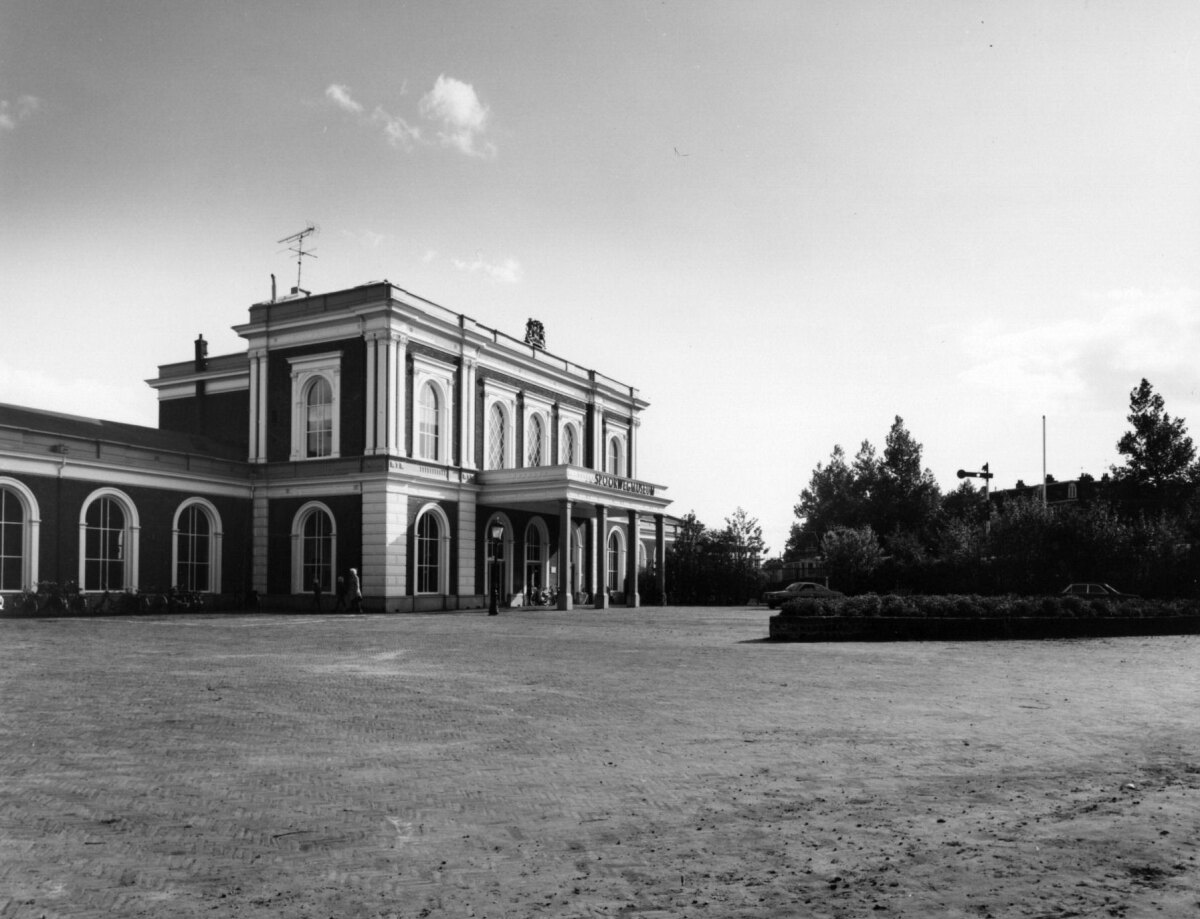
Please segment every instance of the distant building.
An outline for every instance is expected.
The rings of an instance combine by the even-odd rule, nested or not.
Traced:
[[[1108,476],[1098,481],[1086,475],[1076,480],[1061,481],[1054,480],[1052,476],[1047,476],[1045,487],[1045,498],[1047,505],[1066,504],[1091,501],[1098,497],[1102,488],[1108,484]],[[1042,499],[1042,486],[1037,484],[1030,486],[1019,481],[1014,488],[991,490],[990,500],[994,506],[999,507],[1011,500],[1022,498]]]
[[[278,608],[310,608],[314,581],[330,604],[337,578],[359,570],[367,609],[398,611],[479,608],[494,589],[502,601],[524,602],[553,592],[558,609],[580,602],[639,604],[638,571],[652,569],[661,596],[666,545],[674,533],[662,487],[639,478],[637,438],[647,404],[634,388],[546,351],[543,325],[531,319],[523,342],[381,281],[324,295],[294,297],[251,305],[247,322],[234,328],[247,343],[247,352],[209,358],[201,336],[193,361],[163,365],[149,383],[159,394],[159,428],[147,428],[0,404],[0,592],[10,595],[44,580],[76,581],[86,593],[179,588],[223,595],[253,595]]]

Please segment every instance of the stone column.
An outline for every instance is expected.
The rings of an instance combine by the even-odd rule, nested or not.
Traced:
[[[477,508],[473,494],[467,493],[459,497],[456,541],[458,550],[457,559],[457,571],[458,581],[454,591],[458,597],[459,608],[462,608],[463,598],[484,594],[477,583],[476,574],[476,553],[478,545],[477,526]]]
[[[666,591],[665,560],[665,519],[663,514],[655,514],[655,567],[656,583],[660,599],[660,605],[667,605]]]
[[[626,605],[630,608],[636,608],[640,606],[640,597],[638,591],[638,584],[640,545],[639,520],[637,510],[628,510],[628,531],[626,569],[627,588],[626,593]]]
[[[569,611],[573,609],[573,597],[571,593],[570,573],[572,560],[571,555],[571,538],[572,524],[571,517],[572,501],[563,499],[560,503],[559,525],[560,529],[558,574],[558,603],[556,607],[560,610]]]
[[[607,508],[602,505],[596,505],[596,520],[597,526],[596,549],[596,588],[594,596],[594,606],[598,609],[607,609],[609,605],[607,589]]]

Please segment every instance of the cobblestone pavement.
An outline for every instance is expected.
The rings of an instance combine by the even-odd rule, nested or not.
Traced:
[[[1196,636],[1056,642],[797,645],[766,643],[766,609],[651,609],[421,616],[279,616],[0,620],[0,916],[245,917],[922,916],[1188,916],[1200,913],[1200,748]]]

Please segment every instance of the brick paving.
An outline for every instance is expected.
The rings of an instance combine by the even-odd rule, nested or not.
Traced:
[[[1165,829],[1197,839],[1197,763],[1195,636],[1067,642],[794,645],[765,643],[766,609],[651,609],[421,616],[222,616],[0,621],[0,916],[292,917],[715,916],[860,915],[861,909],[911,916],[967,914],[971,892],[941,893],[925,873],[947,852],[937,835],[957,826],[995,870],[1020,869],[1010,843],[983,842],[977,825],[986,819],[1011,829],[1068,802],[1087,808],[1126,777],[1170,809],[1151,827],[1126,810],[1112,817],[1126,842]],[[1192,872],[1172,869],[1158,893],[1200,902]],[[1029,803],[1048,782],[1063,791],[1053,805]],[[1106,904],[1098,888],[1088,907]]]

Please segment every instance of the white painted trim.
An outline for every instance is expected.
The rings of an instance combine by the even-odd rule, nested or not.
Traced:
[[[18,480],[5,476],[0,476],[0,488],[5,488],[14,494],[21,505],[25,521],[22,531],[21,578],[21,589],[34,590],[38,582],[40,534],[40,509],[35,495],[26,485]]]
[[[584,415],[572,409],[566,408],[560,405],[558,411],[558,453],[554,460],[558,464],[563,465],[568,463],[563,447],[565,436],[565,431],[569,428],[574,429],[575,443],[575,453],[574,460],[571,465],[586,466],[586,459],[584,455]]]
[[[140,530],[140,520],[135,503],[125,492],[113,487],[102,487],[94,491],[82,502],[78,523],[78,574],[77,583],[81,591],[95,591],[101,589],[86,584],[86,556],[87,512],[92,503],[104,497],[111,498],[121,505],[125,516],[124,541],[125,553],[122,590],[137,591],[139,584]]]
[[[615,525],[610,523],[604,544],[607,560],[609,543],[615,534],[618,544],[616,565],[609,562],[606,573],[610,579],[615,579],[616,587],[612,589],[616,592],[621,592],[626,575],[628,546],[625,531],[620,525]],[[607,584],[603,586],[607,589]]]
[[[449,466],[452,462],[452,450],[454,438],[453,415],[455,367],[418,354],[413,357],[414,370],[411,397],[411,416],[414,420],[412,457]],[[421,450],[420,424],[421,420],[420,397],[426,385],[432,386],[438,397],[438,441],[435,456],[428,456]]]
[[[171,473],[135,470],[105,465],[97,461],[81,462],[76,460],[48,459],[21,457],[0,453],[0,460],[5,472],[55,478],[60,476],[65,480],[107,484],[126,487],[142,487],[190,492],[203,491],[211,495],[248,499],[254,489],[249,483],[239,484],[215,477],[211,478],[195,473]]]
[[[516,404],[517,390],[488,379],[485,383],[484,404],[484,469],[489,468],[491,449],[491,418],[493,406],[500,406],[504,414],[504,425],[505,445],[503,461],[503,468],[510,469],[516,468],[515,458],[516,454],[515,433]]]
[[[341,351],[334,351],[288,358],[291,369],[293,411],[292,420],[290,460],[296,462],[340,457]],[[318,378],[323,378],[330,384],[332,392],[332,414],[331,453],[321,457],[308,457],[307,452],[307,399],[308,391]]]
[[[542,551],[539,565],[542,590],[556,585],[550,585],[549,572],[550,557],[554,548],[551,544],[547,525],[541,516],[533,516],[527,524],[524,536],[524,547],[523,562],[521,570],[522,577],[521,590],[526,590],[525,576],[530,562],[528,555],[529,535],[530,529],[538,532]]]
[[[293,594],[310,593],[311,587],[303,583],[303,536],[304,524],[311,513],[321,511],[327,515],[331,524],[331,555],[329,565],[331,574],[329,585],[322,585],[326,592],[332,590],[336,582],[337,567],[337,518],[325,503],[318,501],[309,501],[299,508],[293,518],[291,533],[291,585]]]
[[[202,507],[209,516],[210,535],[209,540],[209,583],[207,593],[222,593],[222,562],[223,528],[221,515],[215,505],[203,497],[195,496],[183,501],[176,510],[172,522],[172,549],[170,574],[173,582],[176,578],[178,570],[179,524],[183,512],[189,507],[194,505]]]
[[[431,502],[423,505],[415,515],[411,531],[413,538],[413,595],[445,595],[450,593],[449,582],[451,551],[451,525],[447,514],[438,504]],[[428,591],[420,591],[418,587],[420,566],[417,545],[419,538],[419,528],[421,520],[426,514],[431,514],[439,520],[440,535],[438,542],[437,565],[437,590],[432,592]]]

